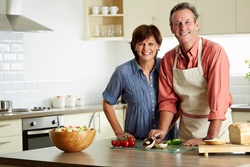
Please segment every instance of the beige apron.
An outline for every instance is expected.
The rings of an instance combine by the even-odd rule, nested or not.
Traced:
[[[174,89],[176,93],[180,98],[181,102],[180,107],[182,111],[180,119],[178,134],[180,139],[184,141],[194,138],[203,138],[207,136],[207,133],[210,122],[208,120],[208,115],[210,111],[207,98],[207,83],[203,75],[201,60],[202,45],[202,41],[201,37],[199,41],[198,54],[198,67],[182,70],[176,68],[177,64],[178,56],[178,50],[179,46],[176,47],[176,55],[173,67],[173,81]],[[222,122],[222,126],[219,135],[218,139],[224,139],[229,140],[228,130],[228,126],[232,123],[231,110],[230,107],[226,114],[226,120]]]

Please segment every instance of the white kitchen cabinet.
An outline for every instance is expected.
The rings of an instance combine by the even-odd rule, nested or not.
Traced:
[[[233,111],[232,114],[233,122],[246,122],[250,123],[250,112],[245,112]]]
[[[112,40],[116,40],[123,39],[123,0],[83,0],[83,4],[84,20],[83,19],[84,25],[84,38],[87,39],[99,39]],[[121,25],[122,27],[122,32],[121,37],[113,36],[115,37],[103,37],[100,32],[100,36],[96,36],[95,29],[95,27],[98,25]],[[105,6],[116,6],[119,8],[118,13],[114,15],[110,14],[104,15],[100,13],[97,15],[93,15],[92,12],[92,7],[95,6],[100,6],[98,7]]]
[[[237,33],[249,33],[250,31],[250,22],[248,21],[250,17],[250,11],[249,9],[250,5],[250,1],[248,0],[236,0],[237,4],[236,2],[237,18]]]
[[[202,35],[230,34],[243,33],[250,33],[250,22],[247,21],[250,16],[250,10],[248,10],[250,4],[250,0],[211,0],[207,1],[201,0],[135,0],[83,0],[84,16],[84,35],[85,39],[99,39],[112,40],[131,39],[133,30],[141,24],[155,24],[160,30],[163,37],[172,37],[173,35],[171,32],[169,24],[169,15],[171,10],[177,3],[184,2],[188,2],[194,5],[197,9],[199,16],[199,34]],[[117,25],[119,24],[123,26],[122,31],[123,33],[121,37],[95,37],[95,32],[94,32],[96,25]],[[112,6],[118,6],[119,10],[117,15],[101,15],[103,14],[95,15],[91,14],[91,8],[94,6],[105,6],[103,5]]]
[[[97,128],[95,129],[98,129],[96,137],[96,140],[108,139],[112,138],[116,138],[116,137],[110,124],[106,117],[104,112],[99,112],[96,116],[94,120],[93,119],[93,124],[94,128],[96,126]],[[123,127],[124,121],[123,114],[123,110],[117,110],[116,113],[118,120],[122,127]],[[101,119],[99,120],[98,121],[98,116]]]
[[[95,140],[99,140],[106,139],[115,138],[115,135],[110,124],[109,123],[103,111],[98,111],[100,112],[91,113],[87,113],[69,114],[64,116],[65,127],[66,126],[71,126],[69,125],[76,126],[89,126],[89,123],[91,128],[95,128],[96,130],[96,135]],[[122,126],[123,126],[124,122],[123,110],[116,110],[116,113],[119,121]]]
[[[133,31],[135,28],[142,24],[151,24],[158,25],[158,0],[124,0],[123,6],[124,8],[124,37],[127,38],[131,39]]]
[[[199,14],[199,34],[205,35],[214,34],[235,34],[236,32],[236,1],[234,0],[211,0],[207,1],[203,0],[196,0],[196,8]]]
[[[7,153],[22,151],[23,150],[22,145],[22,123],[21,119],[15,119],[17,120],[12,120],[0,121],[0,154]]]

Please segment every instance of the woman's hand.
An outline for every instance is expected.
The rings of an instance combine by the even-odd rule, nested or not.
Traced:
[[[121,133],[120,133],[116,135],[117,139],[121,139],[128,138],[132,136],[134,139],[134,136],[128,133],[124,132],[123,132]]]
[[[187,146],[195,146],[199,144],[199,143],[203,141],[202,138],[195,138],[193,139],[187,140],[187,141],[182,144],[182,145]]]

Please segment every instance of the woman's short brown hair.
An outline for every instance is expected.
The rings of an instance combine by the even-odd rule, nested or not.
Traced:
[[[137,53],[135,49],[136,44],[145,40],[152,36],[154,37],[158,45],[161,46],[162,40],[163,40],[160,32],[158,28],[154,25],[146,25],[145,24],[138,26],[133,32],[132,37],[132,41],[130,42],[131,48],[132,51],[134,55],[137,60],[139,59],[139,55]],[[156,56],[158,52],[159,51],[157,51]]]

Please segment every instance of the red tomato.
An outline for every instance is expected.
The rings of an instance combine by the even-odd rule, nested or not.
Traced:
[[[116,147],[117,143],[117,141],[116,140],[112,140],[111,142],[112,146]]]
[[[128,142],[135,141],[135,138],[132,136],[131,136],[126,140],[130,141]]]
[[[133,147],[137,144],[136,143],[135,141],[129,141],[129,147]]]
[[[116,140],[116,147],[119,147],[121,144],[120,140]]]
[[[118,140],[112,140],[111,142],[112,146],[117,147],[119,147],[121,144],[122,143]]]
[[[127,140],[122,140],[121,145],[123,147],[129,147],[129,141]]]

